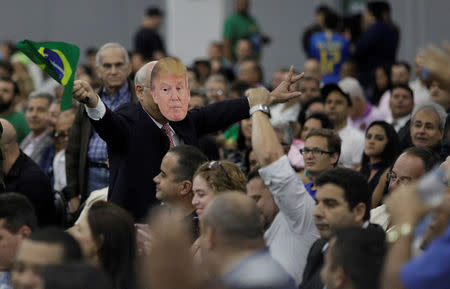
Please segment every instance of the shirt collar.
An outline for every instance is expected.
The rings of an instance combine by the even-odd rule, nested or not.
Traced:
[[[160,129],[162,128],[163,124],[160,123],[153,118],[146,110],[142,105],[143,104],[139,103],[144,111],[153,121],[158,127]],[[170,125],[169,123],[169,127],[173,135],[175,135],[175,131],[173,129]]]
[[[118,92],[117,94],[117,92],[111,97],[116,98],[118,96],[120,97],[124,95],[127,95],[128,93],[129,86],[128,81],[125,81],[125,82],[122,86]],[[107,91],[106,86],[103,86],[102,93],[103,96],[109,96],[108,92]]]

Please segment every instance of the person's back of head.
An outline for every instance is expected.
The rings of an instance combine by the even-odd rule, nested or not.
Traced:
[[[256,250],[260,249],[263,244],[264,224],[261,214],[253,200],[247,196],[239,192],[228,192],[216,196],[208,205],[202,217],[202,225],[203,229],[211,227],[217,237],[217,246],[234,250],[250,249],[254,248]]]
[[[46,289],[108,289],[112,288],[110,279],[107,276],[101,269],[92,265],[85,263],[69,263],[71,264],[53,265],[49,266],[44,269],[41,275],[43,282],[43,288]]]
[[[370,230],[359,228],[350,227],[338,229],[335,233],[329,244],[325,258],[325,263],[322,269],[322,278],[325,285],[329,288],[375,289],[380,287],[380,279],[385,257],[387,251],[387,247],[385,239],[385,233],[381,230]]]
[[[371,1],[367,3],[367,9],[375,18],[377,21],[383,20],[383,16],[386,11],[385,12],[386,6],[386,5],[385,1]]]
[[[93,241],[102,243],[98,253],[99,258],[105,271],[112,279],[114,288],[126,288],[130,283],[134,281],[134,261],[136,253],[136,239],[133,218],[124,210],[111,202],[99,201],[92,205],[88,212],[88,222],[91,230]]]
[[[31,234],[29,240],[38,243],[43,243],[51,245],[59,245],[62,249],[62,263],[66,263],[70,262],[79,261],[83,259],[80,246],[76,240],[68,233],[57,228],[52,227],[48,227],[37,231]]]

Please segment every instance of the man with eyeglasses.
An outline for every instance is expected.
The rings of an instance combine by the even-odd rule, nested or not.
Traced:
[[[307,190],[311,197],[315,199],[316,189],[314,185],[314,180],[323,172],[336,166],[340,156],[341,146],[341,140],[337,133],[330,129],[314,129],[306,136],[304,148],[300,150],[303,156],[305,163],[305,172],[312,178],[313,182],[305,184]]]
[[[427,172],[431,170],[439,161],[438,157],[430,148],[412,147],[405,150],[397,159],[388,175],[387,181],[388,183],[388,194],[400,186],[408,184],[417,180]],[[391,231],[393,228],[390,215],[386,212],[386,207],[384,204],[371,210],[371,222],[380,225],[387,232]]]
[[[67,186],[65,159],[65,152],[68,142],[70,131],[74,121],[76,112],[74,108],[61,112],[56,120],[55,129],[52,136],[53,138],[53,143],[52,143],[44,149],[41,160],[39,164],[44,171],[49,177],[54,190],[60,192]]]
[[[77,210],[81,202],[85,201],[92,191],[106,187],[109,183],[109,170],[107,166],[107,149],[106,142],[102,140],[92,127],[88,117],[84,106],[80,106],[77,112],[76,116],[70,136],[66,152],[66,157],[67,179],[68,184],[66,192],[66,197],[70,202],[69,210],[72,214]],[[127,50],[121,45],[117,43],[105,43],[98,51],[96,55],[96,72],[102,82],[102,86],[97,92],[104,104],[113,111],[123,104],[136,101],[137,99],[133,82],[127,79],[131,71],[131,67]]]

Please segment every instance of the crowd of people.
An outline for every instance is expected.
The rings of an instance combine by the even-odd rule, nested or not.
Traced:
[[[165,14],[158,8],[149,8],[134,38],[134,51],[127,51],[121,44],[110,42],[87,51],[87,64],[79,65],[73,88],[73,105],[69,110],[59,111],[63,88],[9,42],[1,43],[0,78],[1,177],[0,182],[0,289],[171,288],[351,288],[355,289],[450,288],[450,263],[450,136],[448,132],[450,105],[450,45],[432,46],[419,51],[413,65],[397,59],[400,31],[390,16],[390,7],[387,1],[369,1],[362,16],[342,17],[329,7],[321,6],[316,10],[316,22],[304,30],[301,47],[307,57],[303,68],[281,67],[273,73],[271,83],[265,83],[260,58],[271,38],[263,34],[250,11],[249,0],[236,0],[236,11],[224,23],[223,42],[210,43],[208,59],[199,59],[186,68],[176,57],[168,55],[158,29]]]

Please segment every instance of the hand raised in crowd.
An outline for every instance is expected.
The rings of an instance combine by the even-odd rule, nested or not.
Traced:
[[[250,106],[251,107],[252,107],[259,104],[264,104],[269,105],[269,97],[270,93],[269,92],[266,88],[261,87],[259,88],[254,88],[248,89],[245,93],[245,94],[248,98]]]
[[[304,73],[296,74],[294,72],[294,66],[291,66],[288,74],[285,80],[282,81],[270,94],[269,104],[273,104],[285,102],[293,98],[301,96],[301,92],[297,91],[293,89],[292,85],[304,77]]]
[[[445,43],[442,48],[437,47],[433,45],[429,46],[424,52],[423,57],[423,66],[428,69],[430,73],[432,78],[437,80],[442,88],[446,89],[450,89],[450,44]]]
[[[98,101],[98,97],[88,82],[83,80],[76,80],[74,81],[73,90],[73,98],[78,101],[84,103],[89,107],[93,108],[97,106]],[[87,103],[85,103],[86,99],[87,97],[88,99]]]
[[[417,184],[411,184],[407,185],[401,186],[394,190],[385,201],[386,207],[391,216],[393,223],[398,225],[407,223],[413,225],[415,225],[431,208],[427,207],[419,198],[416,191],[417,189]]]

